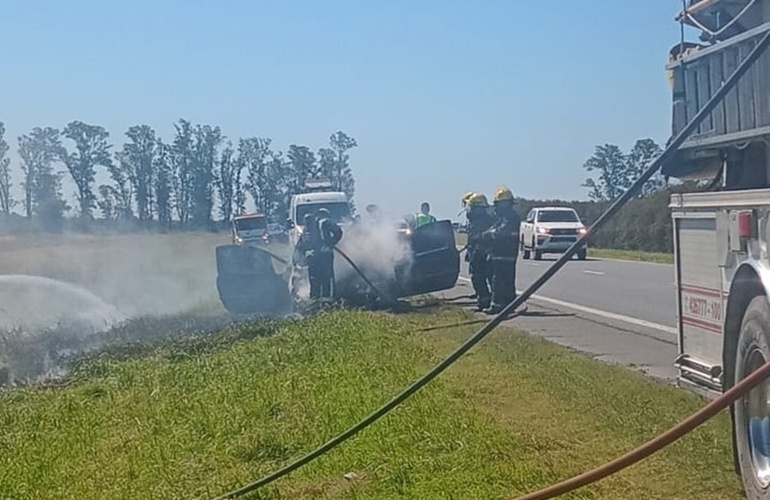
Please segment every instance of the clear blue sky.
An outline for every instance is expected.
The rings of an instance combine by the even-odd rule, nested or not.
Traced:
[[[322,148],[333,131],[342,130],[356,138],[360,146],[351,153],[359,206],[373,201],[401,213],[417,210],[421,201],[431,201],[436,216],[455,217],[461,195],[470,189],[490,192],[498,184],[507,184],[518,196],[585,198],[583,163],[597,144],[611,142],[628,149],[636,138],[650,137],[664,144],[670,129],[670,96],[664,68],[669,48],[679,40],[679,25],[672,19],[681,3],[676,0],[482,0],[475,2],[452,0],[356,0],[210,1],[196,0],[130,1],[41,0],[7,2],[0,13],[0,30],[5,46],[0,83],[0,115],[15,153],[16,137],[36,126],[62,127],[74,118],[107,127],[118,146],[128,125],[147,123],[170,140],[173,122],[180,117],[221,127],[230,138],[255,135],[271,137],[281,150],[293,143]]]

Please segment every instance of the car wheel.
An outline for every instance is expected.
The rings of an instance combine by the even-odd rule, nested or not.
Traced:
[[[770,500],[770,449],[767,444],[770,433],[770,404],[768,396],[770,392],[770,381],[765,381],[733,404],[733,427],[735,438],[735,449],[747,500]],[[739,381],[764,364],[770,357],[770,307],[765,296],[758,296],[751,301],[744,315],[739,336],[735,367],[735,381]]]
[[[520,249],[522,253],[522,258],[526,260],[530,258],[530,251],[526,249],[523,238],[522,240],[521,238],[520,245]]]
[[[579,249],[576,255],[577,255],[578,260],[586,260],[587,256],[587,249],[581,249],[580,251]]]
[[[542,251],[538,250],[535,250],[534,253],[534,260],[538,261],[542,260]]]

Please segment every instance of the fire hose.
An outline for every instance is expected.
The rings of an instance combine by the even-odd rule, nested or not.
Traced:
[[[612,217],[640,190],[714,109],[760,56],[770,43],[770,32],[767,32],[738,66],[697,113],[628,189],[614,201],[611,205],[566,252],[525,290],[447,357],[389,401],[357,423],[312,451],[276,471],[253,482],[220,496],[216,500],[237,497],[273,482],[327,453],[371,425],[410,397],[454,363],[506,319],[517,316],[514,311],[522,305],[572,258],[591,236]],[[599,469],[547,489],[519,499],[528,500],[551,498],[607,476],[651,454],[706,420],[741,396],[749,389],[770,375],[770,365],[766,364],[722,396],[718,404],[712,403],[673,429],[632,453],[606,465]]]
[[[289,264],[288,260],[282,257],[281,257],[274,253],[262,247],[256,246],[252,247],[268,255],[276,260],[281,263],[286,265],[290,265]]]
[[[385,300],[385,297],[371,281],[369,280],[365,274],[345,252],[344,252],[336,246],[333,246],[334,250],[345,259],[348,263],[357,273],[372,290],[376,294],[380,300]]]
[[[569,479],[534,492],[517,497],[512,500],[547,500],[596,482],[636,463],[674,442],[698,427],[743,396],[770,376],[770,360],[719,397],[714,400],[670,429],[633,450],[613,460],[594,469]]]

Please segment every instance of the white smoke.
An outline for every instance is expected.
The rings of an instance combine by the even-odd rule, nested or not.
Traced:
[[[396,279],[396,269],[400,267],[406,271],[411,264],[411,256],[410,247],[404,233],[400,233],[396,222],[386,218],[378,219],[364,219],[360,222],[347,228],[338,246],[359,268],[375,286],[386,284]],[[356,272],[347,261],[337,256],[335,260],[335,274],[338,279],[343,279]]]

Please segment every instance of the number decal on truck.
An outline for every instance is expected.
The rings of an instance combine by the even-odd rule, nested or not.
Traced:
[[[716,333],[722,333],[723,312],[722,295],[720,291],[713,289],[682,285],[681,288],[682,307],[683,311],[682,318],[682,323]]]

